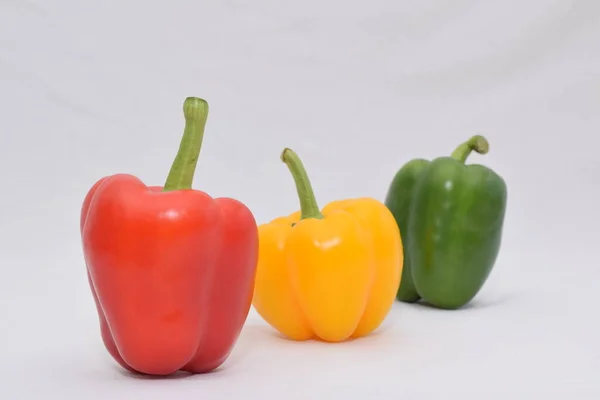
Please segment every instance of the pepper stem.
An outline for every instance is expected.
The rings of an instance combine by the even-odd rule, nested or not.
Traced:
[[[475,135],[468,140],[457,147],[451,155],[451,157],[456,159],[463,163],[465,163],[470,153],[474,151],[480,154],[486,154],[489,150],[489,144],[485,137],[479,135]]]
[[[286,147],[281,154],[281,159],[287,166],[291,173],[295,183],[300,202],[301,212],[301,219],[313,218],[320,219],[324,218],[319,208],[309,179],[305,169],[298,155],[292,150]]]
[[[199,156],[209,109],[208,104],[205,100],[194,97],[189,97],[184,100],[183,108],[185,123],[184,131],[178,152],[174,160],[164,186],[163,191],[169,191],[187,189],[191,189],[192,184],[197,163]]]

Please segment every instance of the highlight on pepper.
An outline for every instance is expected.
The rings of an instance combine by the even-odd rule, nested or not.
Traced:
[[[391,213],[383,203],[371,198],[361,198],[333,201],[320,210],[304,166],[296,153],[290,149],[285,149],[280,157],[289,169],[294,180],[300,203],[300,211],[259,226],[259,255],[253,302],[254,308],[267,323],[286,337],[293,340],[315,339],[330,342],[338,342],[368,335],[380,326],[392,307],[401,278],[403,254],[400,231]]]
[[[395,175],[387,193],[385,203],[392,212],[403,235],[404,247],[404,266],[402,279],[397,296],[399,301],[411,303],[421,300],[441,309],[458,309],[469,303],[482,288],[492,270],[500,250],[506,206],[507,188],[503,178],[487,167],[480,165],[464,165],[472,150],[483,155],[489,151],[489,144],[485,137],[476,135],[457,147],[450,157],[440,157],[434,160],[415,159],[405,164]]]
[[[180,370],[195,373],[209,372],[220,366],[228,357],[236,342],[251,306],[258,251],[258,227],[250,210],[239,201],[229,198],[213,198],[201,191],[192,189],[192,183],[201,147],[208,114],[208,103],[202,99],[190,97],[183,104],[185,127],[178,152],[163,187],[145,185],[140,179],[128,174],[118,174],[105,177],[96,182],[85,197],[80,215],[80,231],[89,284],[96,305],[102,340],[108,352],[119,365],[132,372],[155,375],[170,375]]]

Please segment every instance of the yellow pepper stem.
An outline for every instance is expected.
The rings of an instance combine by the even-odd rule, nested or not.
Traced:
[[[296,153],[292,150],[286,147],[281,154],[281,159],[287,166],[291,173],[295,183],[300,202],[301,212],[301,219],[313,218],[320,219],[324,218],[319,208],[308,176],[302,162]]]

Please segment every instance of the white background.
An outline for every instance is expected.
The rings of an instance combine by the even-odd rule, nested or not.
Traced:
[[[600,391],[598,220],[600,199],[600,2],[594,1],[338,1],[115,1],[1,0],[0,5],[0,279],[0,399],[222,399],[446,399],[547,398],[598,399]],[[503,246],[492,276],[469,308],[453,312],[397,303],[380,331],[367,339],[336,345],[290,342],[277,338],[253,310],[232,355],[219,373],[180,379],[136,379],[122,373],[103,348],[92,298],[86,280],[78,232],[79,207],[90,185],[105,174],[132,172],[149,184],[163,184],[183,130],[182,102],[187,95],[208,99],[211,109],[194,186],[215,196],[234,196],[249,205],[260,224],[299,208],[293,183],[278,154],[288,145],[298,152],[309,171],[320,205],[337,198],[372,196],[382,200],[395,171],[411,158],[446,155],[475,132],[485,135],[492,145],[488,156],[472,155],[469,161],[486,164],[505,178],[509,191]]]

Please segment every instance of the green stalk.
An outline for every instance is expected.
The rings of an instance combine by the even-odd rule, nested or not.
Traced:
[[[301,219],[313,218],[320,219],[324,218],[319,208],[309,179],[305,169],[298,155],[292,150],[286,147],[281,154],[281,159],[287,166],[291,173],[295,183],[300,202],[301,212]]]
[[[163,191],[169,191],[187,189],[191,189],[195,171],[201,148],[209,107],[207,102],[203,99],[192,97],[187,97],[184,102],[183,109],[185,121],[185,126],[183,135],[178,152],[174,160],[164,186]]]
[[[452,158],[454,158],[463,163],[465,163],[470,153],[474,151],[480,154],[486,154],[489,150],[489,144],[485,137],[479,135],[475,135],[465,142],[458,146],[455,150],[451,155]]]

